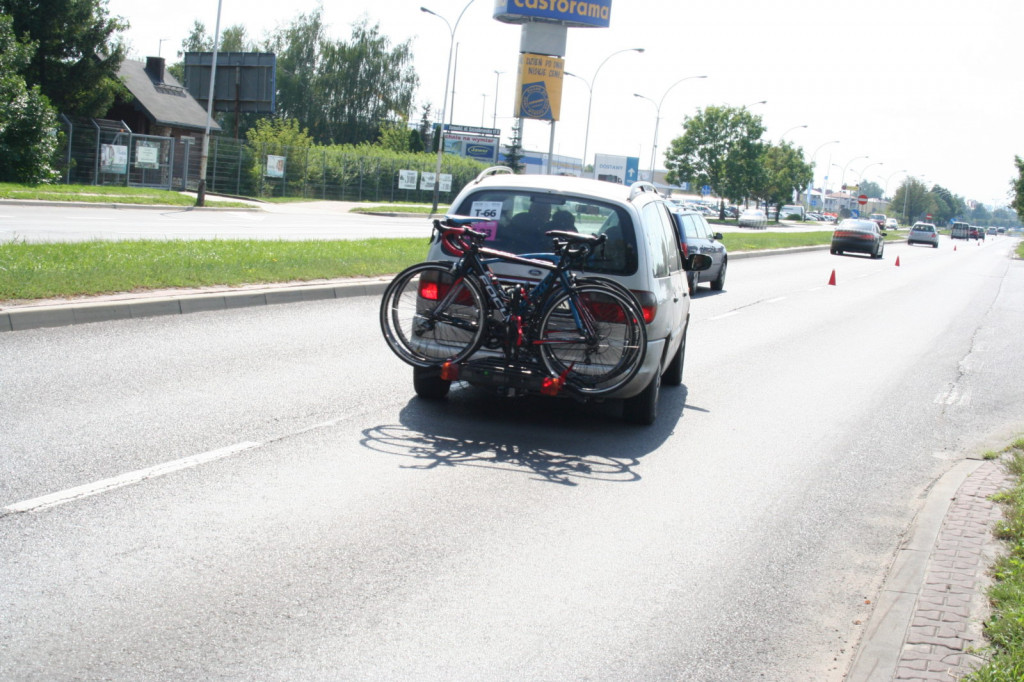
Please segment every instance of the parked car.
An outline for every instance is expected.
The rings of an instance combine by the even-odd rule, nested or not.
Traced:
[[[881,229],[890,230],[899,230],[899,225],[898,221],[894,218],[887,218],[884,225]]]
[[[805,208],[801,205],[783,205],[778,212],[779,220],[798,220],[803,221],[805,218]]]
[[[748,227],[762,229],[767,227],[767,218],[765,212],[759,209],[745,209],[740,214],[738,220],[739,227]]]
[[[912,227],[908,235],[907,245],[919,244],[928,244],[935,248],[939,246],[939,236],[934,224],[922,222],[916,222]]]
[[[888,217],[884,214],[879,213],[869,214],[869,220],[874,221],[880,230],[885,229],[885,226],[887,218]]]
[[[687,270],[709,268],[712,259],[697,253],[683,259],[670,206],[649,181],[629,185],[565,176],[514,174],[506,167],[491,167],[467,184],[451,204],[450,215],[487,217],[487,221],[474,224],[476,229],[489,234],[486,246],[519,254],[550,254],[553,244],[545,232],[554,229],[607,236],[607,240],[590,255],[584,269],[587,275],[609,278],[628,288],[642,305],[647,336],[646,358],[636,375],[624,386],[600,397],[623,400],[623,417],[631,423],[650,424],[656,419],[660,387],[681,384],[690,317]],[[508,396],[539,393],[522,376],[537,376],[538,368],[525,360],[516,363],[502,361],[502,371],[473,371],[468,383]],[[497,262],[491,266],[501,283],[532,286],[548,272],[526,264]],[[421,397],[437,399],[445,396],[451,383],[441,377],[439,368],[414,368],[414,388]],[[486,361],[504,357],[499,350],[485,346],[466,362],[490,368]],[[444,244],[434,237],[427,252],[430,260],[456,260],[457,254],[447,252]]]
[[[869,254],[872,258],[882,259],[884,251],[884,238],[886,234],[880,230],[876,222],[872,220],[856,219],[844,219],[839,224],[832,235],[830,252],[834,255],[840,255],[846,252],[856,252]]]
[[[684,258],[695,253],[707,255],[713,260],[712,265],[706,270],[701,271],[693,270],[688,271],[688,285],[690,296],[695,295],[699,282],[709,282],[712,289],[719,291],[724,288],[728,259],[727,250],[722,241],[723,237],[721,233],[713,232],[711,227],[703,216],[695,211],[675,210],[673,214],[677,233]]]

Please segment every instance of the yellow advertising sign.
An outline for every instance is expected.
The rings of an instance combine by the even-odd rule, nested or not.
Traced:
[[[564,59],[540,54],[520,53],[519,69],[515,107],[515,117],[554,121],[559,120],[564,66]]]

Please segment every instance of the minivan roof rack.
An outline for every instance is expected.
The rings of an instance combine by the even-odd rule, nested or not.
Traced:
[[[644,193],[649,193],[660,194],[654,184],[648,181],[638,181],[630,184],[630,189],[629,200],[631,201],[638,195]]]
[[[481,171],[475,179],[474,182],[479,182],[483,179],[490,176],[500,174],[515,174],[512,168],[505,166],[492,166]]]

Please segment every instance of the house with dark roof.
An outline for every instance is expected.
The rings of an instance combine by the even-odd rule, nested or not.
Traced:
[[[159,57],[148,57],[145,63],[132,60],[123,60],[118,74],[134,98],[131,102],[117,102],[105,117],[125,122],[133,133],[178,138],[204,134],[207,123],[207,112],[166,69],[165,60]],[[220,133],[221,127],[212,119],[210,126],[211,133]]]

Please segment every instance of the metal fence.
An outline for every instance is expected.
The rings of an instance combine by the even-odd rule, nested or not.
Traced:
[[[254,146],[236,139],[211,137],[208,150],[206,188],[207,193],[247,197],[282,197],[342,201],[431,202],[433,194],[432,185],[417,184],[416,190],[399,187],[400,171],[417,171],[420,177],[435,170],[436,158],[428,154],[386,154],[362,153],[349,147],[286,147],[271,145]],[[202,136],[162,137],[133,133],[124,122],[93,119],[74,120],[61,116],[65,129],[64,144],[59,153],[62,182],[69,184],[151,187],[177,191],[195,191],[198,187],[201,162]],[[441,193],[441,201],[448,201],[481,171],[484,164],[446,154],[442,167],[442,176],[451,175],[450,189]]]

